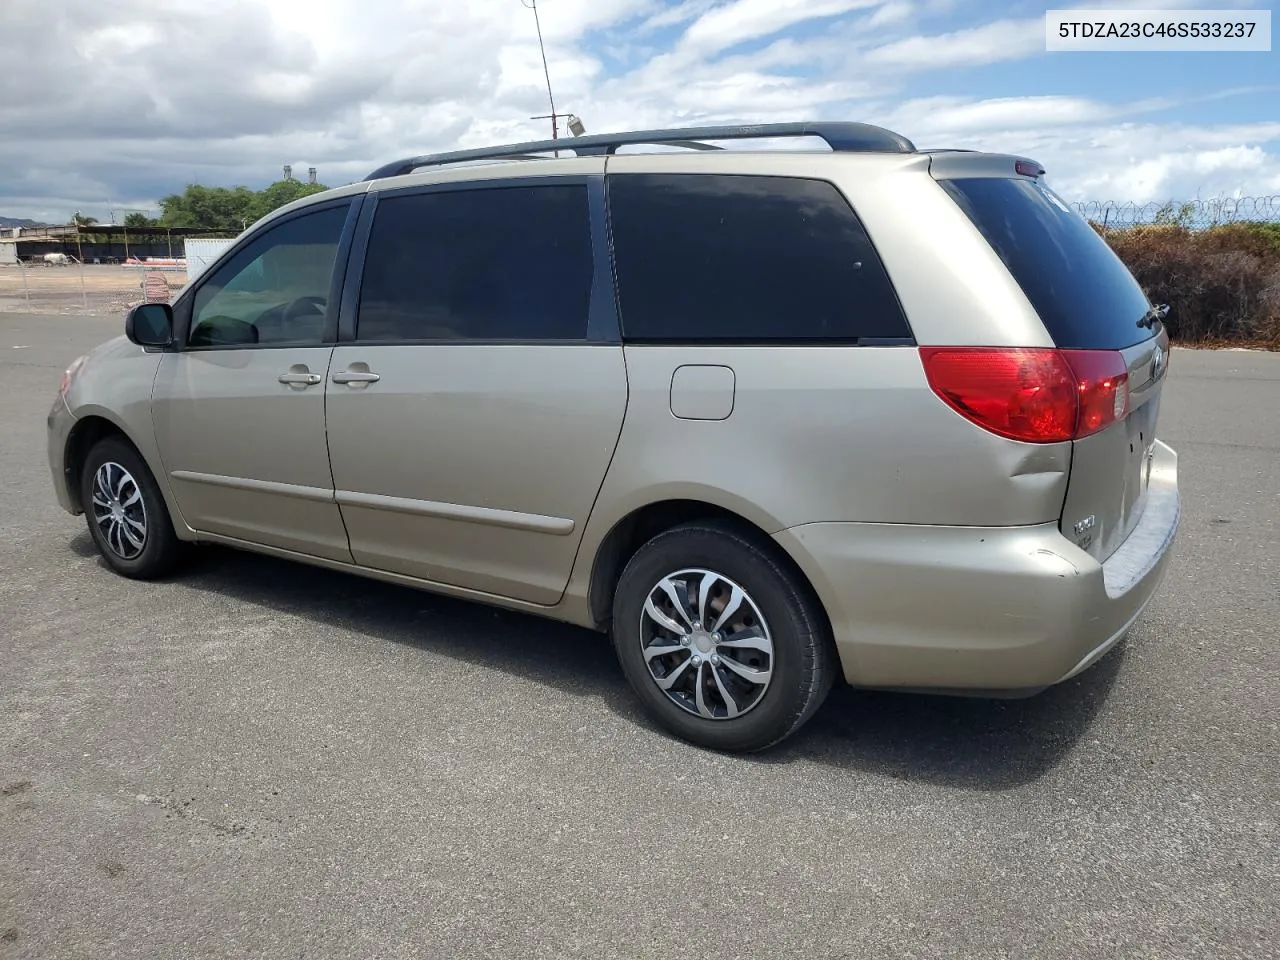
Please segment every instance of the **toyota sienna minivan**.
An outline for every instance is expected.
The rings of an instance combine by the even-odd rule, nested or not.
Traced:
[[[1042,166],[1026,157],[922,148],[886,129],[849,122],[645,131],[416,157],[390,164],[361,181],[297,201],[263,218],[168,304],[137,305],[117,337],[68,368],[48,419],[50,463],[59,504],[85,518],[102,557],[122,576],[150,579],[172,572],[191,543],[218,543],[537,614],[607,632],[637,697],[658,724],[693,743],[722,750],[761,750],[804,725],[833,685],[995,695],[1029,695],[1084,671],[1126,634],[1160,583],[1179,522],[1176,455],[1156,434],[1169,345],[1162,315],[1098,234],[1045,184]],[[742,149],[751,138],[809,138],[814,149]]]

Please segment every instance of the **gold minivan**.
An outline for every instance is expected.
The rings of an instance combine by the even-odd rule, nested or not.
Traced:
[[[1044,183],[1044,169],[1026,158],[958,150],[919,150],[900,134],[858,123],[815,123],[634,132],[412,158],[276,211],[251,227],[174,302],[134,307],[120,336],[70,366],[49,416],[49,454],[58,502],[86,520],[103,558],[122,575],[148,579],[171,573],[190,543],[220,543],[551,617],[608,632],[636,694],[657,722],[694,743],[723,750],[761,750],[799,729],[839,679],[859,687],[1028,695],[1083,671],[1128,631],[1159,585],[1179,521],[1176,454],[1156,437],[1169,343],[1162,316],[1101,238]],[[813,149],[741,149],[751,139],[808,138]]]

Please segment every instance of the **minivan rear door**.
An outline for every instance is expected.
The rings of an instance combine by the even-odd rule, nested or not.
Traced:
[[[352,259],[364,258],[359,283],[348,283],[326,394],[328,440],[337,500],[357,565],[545,606],[557,603],[565,589],[587,520],[618,441],[627,402],[627,378],[612,292],[604,220],[603,157],[559,161],[556,176],[480,179],[373,191],[368,199],[372,212]]]
[[[1121,416],[1107,428],[1074,441],[1070,477],[1060,524],[1063,534],[1099,560],[1106,559],[1126,538],[1141,516],[1157,427],[1161,391],[1168,361],[1169,339],[1159,319],[1151,319],[1151,304],[1132,274],[1092,226],[1035,176],[1016,176],[1013,157],[1002,176],[976,168],[972,177],[955,164],[939,182],[987,240],[1019,284],[1059,349],[1118,352],[1128,371],[1128,398]]]

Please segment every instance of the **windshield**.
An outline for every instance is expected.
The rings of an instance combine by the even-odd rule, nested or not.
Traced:
[[[1150,308],[1149,301],[1128,269],[1095,230],[1060,198],[1038,180],[984,177],[938,181],[992,246],[1025,293],[1059,349],[1122,349],[1153,336],[1155,330],[1137,326]]]

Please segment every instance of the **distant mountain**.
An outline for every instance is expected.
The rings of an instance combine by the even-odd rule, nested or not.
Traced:
[[[33,220],[0,216],[0,228],[26,227],[45,226],[43,224]]]

